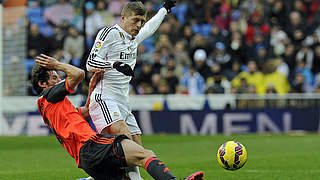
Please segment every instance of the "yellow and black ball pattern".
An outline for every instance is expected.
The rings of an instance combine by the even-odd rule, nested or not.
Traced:
[[[228,141],[222,145],[221,146],[218,150],[217,157],[218,163],[224,168],[228,170],[236,170],[241,168],[242,167],[243,167],[247,160],[247,152],[245,148],[241,143],[234,141]]]

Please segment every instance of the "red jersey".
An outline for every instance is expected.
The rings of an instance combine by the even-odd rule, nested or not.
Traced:
[[[83,117],[79,111],[75,108],[66,96],[72,92],[72,90],[68,89],[67,79],[55,85],[54,87],[44,90],[41,96],[38,100],[38,109],[45,123],[53,132],[56,136],[58,140],[73,158],[76,160],[78,167],[80,167],[79,160],[79,155],[80,149],[90,137],[96,135],[95,131],[93,131],[87,121]]]

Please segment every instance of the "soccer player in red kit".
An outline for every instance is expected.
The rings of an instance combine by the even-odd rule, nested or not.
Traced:
[[[58,140],[67,151],[75,160],[79,168],[81,168],[96,180],[121,180],[125,173],[122,167],[133,166],[137,166],[144,167],[147,172],[155,179],[160,180],[176,180],[176,178],[164,163],[160,161],[152,151],[145,149],[124,135],[106,135],[96,134],[84,118],[89,116],[88,107],[89,100],[87,101],[86,106],[76,109],[66,96],[74,91],[76,87],[83,79],[85,74],[83,70],[68,64],[63,63],[51,57],[42,54],[35,59],[36,63],[32,71],[32,84],[34,88],[40,95],[38,102],[38,109],[45,123],[53,132],[56,136]],[[99,80],[100,75],[97,72],[92,78],[89,85],[89,98],[92,91]],[[203,180],[203,172],[199,171],[190,175],[186,180]],[[68,77],[62,81],[56,70],[65,72]]]

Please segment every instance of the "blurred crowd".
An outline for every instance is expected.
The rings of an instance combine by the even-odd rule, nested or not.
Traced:
[[[170,14],[166,18],[154,35],[146,40],[139,46],[135,76],[131,82],[131,94],[226,94],[230,93],[269,94],[304,93],[320,92],[320,0],[191,0],[180,0]],[[34,57],[40,53],[46,53],[64,62],[69,63],[84,69],[87,56],[98,30],[105,26],[109,26],[120,22],[120,12],[123,5],[129,1],[125,0],[97,0],[87,1],[83,8],[78,1],[68,0],[33,0],[28,2],[27,18],[29,22],[28,43],[27,51],[28,57],[27,61],[32,62]],[[151,18],[161,6],[162,1],[150,0],[143,0],[148,12],[146,17]],[[85,81],[78,92],[85,94],[88,81]],[[83,10],[85,10],[86,23],[83,24]],[[33,95],[32,87],[27,94]]]

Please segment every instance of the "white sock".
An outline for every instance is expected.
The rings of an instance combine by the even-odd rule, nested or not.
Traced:
[[[128,167],[127,170],[129,176],[131,180],[141,180],[140,171],[139,173],[139,168],[138,166],[134,166],[132,167]]]

